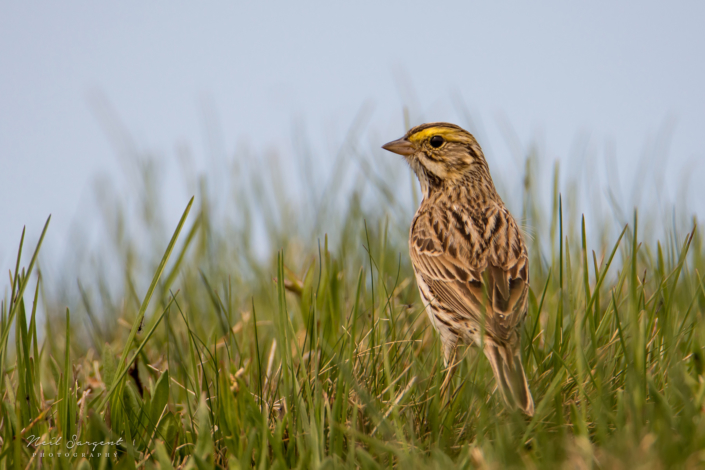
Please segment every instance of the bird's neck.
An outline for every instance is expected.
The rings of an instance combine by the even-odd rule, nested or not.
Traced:
[[[420,167],[414,169],[421,187],[421,191],[424,199],[430,198],[433,193],[441,191],[445,183],[438,177],[424,168]]]
[[[430,173],[424,170],[417,172],[424,200],[429,201],[435,199],[440,195],[461,201],[472,201],[478,204],[485,204],[490,201],[503,204],[498,194],[488,171],[484,168],[474,168],[454,179],[441,179]]]

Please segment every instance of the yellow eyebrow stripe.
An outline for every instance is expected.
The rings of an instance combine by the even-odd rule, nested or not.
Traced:
[[[439,135],[443,137],[448,141],[465,142],[470,142],[469,134],[458,129],[438,126],[440,127],[433,127],[424,129],[409,136],[409,140],[416,143],[421,142],[435,135]]]

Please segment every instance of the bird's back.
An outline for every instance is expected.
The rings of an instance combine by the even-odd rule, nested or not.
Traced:
[[[413,220],[410,232],[410,253],[423,296],[425,290],[435,310],[443,309],[437,315],[443,315],[445,320],[458,325],[457,329],[462,331],[467,322],[482,326],[486,333],[503,342],[513,342],[517,339],[516,330],[525,316],[527,302],[528,280],[528,259],[525,246],[516,223],[501,201],[473,201],[450,197],[431,197],[423,201]],[[458,334],[464,339],[468,335]]]

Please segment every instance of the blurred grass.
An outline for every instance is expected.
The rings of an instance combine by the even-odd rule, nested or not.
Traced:
[[[449,397],[445,402],[438,393],[444,377],[439,345],[421,305],[407,253],[406,234],[414,207],[408,170],[365,157],[354,125],[323,184],[304,158],[292,163],[307,169],[298,177],[261,162],[237,170],[243,184],[232,189],[238,217],[226,222],[206,178],[196,183],[197,196],[168,230],[156,190],[158,166],[143,164],[135,212],[113,201],[104,203],[107,241],[94,256],[100,261],[81,271],[77,291],[45,289],[36,262],[46,226],[26,268],[20,265],[27,248],[23,233],[16,264],[1,309],[0,468],[506,468],[700,468],[705,465],[704,372],[705,253],[701,230],[683,221],[661,226],[658,214],[633,214],[627,226],[622,225],[624,212],[612,200],[615,216],[581,217],[574,202],[564,209],[558,167],[553,168],[550,208],[542,204],[540,155],[532,150],[524,159],[521,198],[510,208],[530,228],[531,290],[528,318],[523,329],[523,358],[537,406],[533,419],[507,410],[496,392],[489,364],[474,348],[466,348]],[[128,218],[140,219],[142,237],[130,234]],[[307,202],[297,205],[288,191],[296,184]],[[356,165],[363,177],[347,185],[351,165]],[[496,180],[502,175],[489,156]],[[58,445],[33,447],[37,440]],[[582,189],[569,181],[569,193]],[[82,442],[68,451],[65,444]]]

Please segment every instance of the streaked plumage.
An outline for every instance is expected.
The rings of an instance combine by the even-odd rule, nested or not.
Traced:
[[[414,127],[402,138],[385,145],[385,149],[403,155],[419,179],[423,194],[423,200],[412,221],[409,244],[411,258],[420,292],[432,323],[440,335],[446,366],[450,362],[458,342],[481,345],[492,366],[499,387],[506,402],[512,407],[517,406],[529,415],[533,414],[534,406],[521,361],[519,329],[527,313],[529,272],[527,252],[518,226],[495,190],[482,150],[472,135],[456,125],[445,123],[432,123]]]

